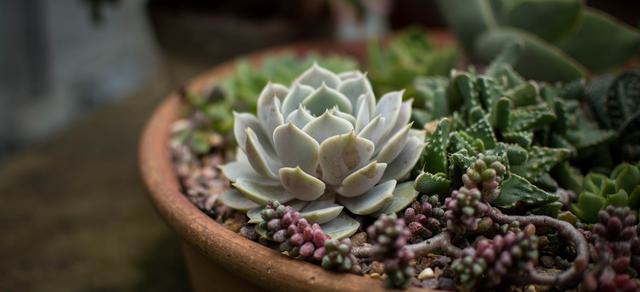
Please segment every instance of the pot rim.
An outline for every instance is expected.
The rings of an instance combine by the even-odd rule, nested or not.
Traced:
[[[144,129],[139,148],[139,163],[142,177],[147,187],[149,198],[160,215],[184,241],[193,247],[215,264],[261,287],[271,290],[307,290],[311,289],[319,291],[381,291],[385,290],[383,281],[364,276],[326,271],[317,265],[288,257],[274,250],[247,239],[216,222],[196,207],[180,190],[180,184],[171,159],[169,144],[171,123],[180,117],[180,101],[177,93],[172,92],[154,112]],[[242,57],[256,67],[265,57],[287,52],[301,53],[311,51],[323,53],[339,53],[354,55],[364,50],[365,42],[335,44],[323,42],[321,43],[301,43],[265,50]],[[198,77],[188,86],[189,90],[201,91],[214,82],[233,73],[239,57],[212,69]],[[412,287],[406,291],[434,291]],[[445,33],[436,33],[435,38],[442,38]],[[451,42],[451,36],[444,36],[445,40]]]

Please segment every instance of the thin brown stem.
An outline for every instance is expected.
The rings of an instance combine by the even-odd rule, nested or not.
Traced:
[[[546,216],[531,215],[523,216],[515,216],[499,213],[495,208],[488,215],[496,222],[502,224],[508,224],[514,221],[518,222],[522,225],[532,224],[538,227],[551,227],[557,230],[558,234],[568,239],[574,243],[576,248],[576,255],[573,266],[562,273],[554,274],[544,274],[534,269],[528,269],[528,277],[513,279],[516,284],[564,285],[570,283],[576,280],[587,267],[589,260],[589,254],[588,243],[582,234],[575,228],[570,223]]]
[[[451,243],[451,234],[445,231],[433,237],[419,243],[406,246],[408,249],[414,252],[415,256],[422,256],[435,251],[440,250],[446,254],[451,256],[458,257],[462,254],[462,250]]]
[[[415,256],[422,256],[435,251],[440,250],[446,254],[456,257],[460,257],[462,250],[451,243],[451,235],[447,232],[443,232],[422,242],[415,244],[407,245],[406,248],[414,252]],[[363,246],[359,247],[352,247],[352,253],[359,258],[364,258],[371,257],[373,252],[373,246]]]

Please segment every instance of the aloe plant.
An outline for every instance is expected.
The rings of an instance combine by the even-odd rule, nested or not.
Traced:
[[[600,125],[617,133],[617,139],[614,152],[616,152],[621,160],[634,161],[640,159],[640,70],[636,69],[624,72],[618,76],[608,75],[601,76],[590,81],[577,90],[576,95],[584,100],[589,104],[591,109]]]
[[[593,223],[597,221],[599,211],[610,205],[621,207],[629,207],[634,210],[640,209],[640,166],[627,163],[622,163],[615,168],[609,176],[598,173],[589,173],[585,178],[583,184],[583,190],[579,195],[576,203],[572,205],[571,210],[582,222],[589,223]]]
[[[582,0],[438,0],[439,6],[449,25],[456,33],[461,43],[469,53],[482,60],[488,61],[499,53],[502,47],[514,40],[518,40],[524,44],[523,58],[517,62],[515,69],[526,77],[540,80],[567,81],[586,76],[590,72],[600,72],[622,64],[634,56],[640,47],[640,33],[636,29],[617,21],[612,17],[594,9],[587,7]]]
[[[258,97],[256,116],[248,113],[235,113],[234,132],[235,139],[239,146],[236,159],[220,167],[225,176],[232,181],[234,188],[222,195],[221,200],[232,208],[245,210],[254,209],[276,200],[290,205],[311,223],[330,224],[334,220],[344,220],[340,215],[344,208],[357,215],[368,215],[376,213],[395,213],[410,204],[418,194],[411,187],[412,182],[401,184],[397,182],[407,179],[423,148],[424,132],[410,129],[411,100],[402,102],[403,91],[387,92],[377,103],[367,76],[358,71],[350,71],[337,74],[320,66],[316,63],[299,76],[289,88],[277,83],[268,83]],[[352,219],[345,224],[353,233],[357,228],[357,222]],[[331,228],[322,227],[329,234]]]
[[[615,132],[601,129],[587,118],[588,114],[579,105],[579,101],[571,98],[574,94],[571,86],[561,86],[526,80],[514,71],[512,65],[518,60],[521,46],[514,44],[509,46],[489,65],[484,74],[471,71],[452,71],[450,78],[420,78],[416,81],[419,93],[426,97],[429,111],[440,121],[427,123],[429,133],[426,139],[427,145],[416,168],[416,190],[429,194],[446,194],[449,186],[460,186],[463,182],[458,180],[466,168],[472,165],[478,155],[484,155],[504,164],[508,171],[502,175],[502,190],[493,203],[497,207],[509,209],[540,206],[551,203],[557,210],[556,195],[552,193],[559,187],[568,188],[578,192],[582,181],[582,173],[567,162],[585,160],[610,144],[615,137]]]

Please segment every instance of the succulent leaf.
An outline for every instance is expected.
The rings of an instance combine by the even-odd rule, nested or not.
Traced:
[[[423,172],[416,178],[415,183],[415,188],[418,192],[427,194],[428,195],[435,195],[433,194],[442,195],[448,193],[450,185],[450,182],[444,173],[438,173],[434,174],[426,172]]]
[[[348,98],[344,95],[338,91],[329,87],[323,83],[322,85],[307,97],[304,100],[302,104],[314,115],[320,115],[326,111],[336,106],[338,107],[340,111],[349,113],[353,110],[352,105]]]
[[[378,116],[372,120],[358,135],[363,138],[368,140],[376,144],[377,144],[384,134],[384,132],[386,121],[383,117]]]
[[[635,29],[614,19],[614,18],[599,11],[586,7],[582,16],[572,33],[571,33],[557,42],[557,46],[590,69],[596,71],[601,71],[610,67],[622,64],[637,52],[640,47],[640,33]],[[594,52],[598,52],[598,58],[593,57]]]
[[[387,163],[377,163],[377,161],[373,161],[368,165],[361,168],[347,176],[342,182],[337,191],[339,194],[345,197],[355,197],[359,196],[377,184],[382,177],[387,166]]]
[[[387,163],[393,161],[400,153],[403,149],[406,144],[407,139],[411,124],[409,124],[404,126],[404,128],[394,134],[384,145],[381,149],[377,156],[378,161],[382,163]]]
[[[449,130],[450,124],[448,119],[442,119],[438,124],[436,131],[428,138],[428,142],[424,152],[424,156],[420,166],[422,167],[424,171],[432,173],[445,172],[447,171],[447,160],[448,160],[446,151],[449,137]]]
[[[372,188],[362,195],[357,197],[348,198],[344,197],[338,198],[339,202],[343,205],[351,212],[358,215],[368,215],[373,213],[382,208],[391,198],[397,182],[394,180],[389,180]]]
[[[382,116],[385,120],[385,127],[383,131],[384,134],[388,133],[395,125],[399,115],[402,104],[402,99],[403,91],[396,91],[385,94],[381,97],[375,109],[374,116]]]
[[[275,177],[275,170],[277,166],[276,162],[273,159],[266,151],[259,142],[258,138],[251,128],[246,128],[245,132],[247,137],[245,147],[245,151],[248,158],[250,164],[255,171],[261,175],[266,177],[271,178]]]
[[[280,159],[283,167],[297,167],[314,176],[318,165],[318,159],[319,145],[316,140],[291,123],[287,123],[275,129],[273,133],[275,151]]]
[[[280,183],[275,179],[265,177],[255,172],[247,160],[237,160],[226,164],[219,167],[225,177],[231,181],[235,181],[240,178],[245,178],[267,185],[279,185]]]
[[[304,72],[298,77],[294,83],[296,83],[310,86],[314,88],[317,88],[324,84],[329,87],[336,89],[340,83],[340,78],[334,73],[320,66],[315,62],[311,67]]]
[[[505,24],[526,30],[548,41],[552,41],[557,39],[572,29],[579,17],[583,6],[580,0],[555,1],[525,0],[523,1],[514,1],[516,4],[509,5],[505,12]],[[540,21],[539,15],[545,15],[544,21]]]
[[[497,140],[494,133],[490,123],[485,116],[471,125],[466,132],[471,136],[475,138],[479,139],[484,143],[485,148],[490,149],[494,148],[496,146]]]
[[[250,114],[244,113],[238,113],[234,112],[234,136],[238,145],[244,152],[247,138],[246,129],[249,128],[253,130],[261,144],[268,150],[272,151],[270,140],[267,135],[264,131],[260,123],[256,117]]]
[[[367,162],[372,155],[374,150],[374,144],[367,140],[357,136],[352,132],[347,134],[332,136],[320,145],[320,165],[322,172],[322,179],[326,182],[333,185],[339,185],[347,176]]]
[[[259,205],[243,196],[237,189],[229,189],[222,194],[218,199],[223,203],[231,208],[243,211],[247,211],[254,208],[259,207]]]
[[[383,176],[381,181],[390,180],[404,180],[409,174],[420,158],[421,153],[425,145],[419,138],[415,137],[409,137],[407,141],[406,145],[397,157],[390,163],[389,163]]]
[[[301,84],[294,84],[284,99],[282,105],[282,114],[287,118],[294,110],[298,109],[306,97],[310,95],[314,90],[312,87]]]
[[[325,223],[321,224],[323,231],[333,239],[340,239],[347,238],[356,233],[360,225],[360,223],[348,215],[344,211],[337,216],[337,217],[330,221]]]
[[[285,189],[281,186],[266,185],[247,179],[242,178],[235,181],[232,185],[237,189],[247,198],[259,204],[264,205],[271,201],[275,201],[286,202],[290,201],[295,198],[290,194],[285,191]]]
[[[417,199],[418,193],[413,187],[414,183],[413,181],[408,181],[403,183],[397,184],[395,189],[393,193],[392,199],[381,209],[373,215],[386,214],[393,214],[399,212],[404,209]]]
[[[356,73],[357,75],[352,78],[343,79],[343,82],[338,86],[337,90],[349,98],[350,104],[359,106],[358,102],[358,98],[364,94],[365,98],[372,99],[374,98],[374,94],[371,85],[365,75],[366,74]],[[365,102],[368,110],[372,111],[374,109],[368,106],[372,106],[375,104],[375,100],[369,100],[369,102]],[[359,108],[354,108],[354,112],[358,112]]]
[[[296,198],[305,201],[312,201],[318,198],[324,194],[325,188],[324,182],[305,172],[299,167],[294,168],[284,167],[279,170],[280,181],[285,190]]]
[[[501,194],[491,203],[494,205],[501,208],[509,209],[518,208],[526,206],[539,206],[554,202],[554,201],[558,200],[558,196],[547,192],[537,187],[522,177],[512,173],[509,177],[504,180],[501,185]]]
[[[338,117],[329,111],[325,111],[322,115],[308,123],[302,130],[308,134],[312,137],[319,143],[323,143],[327,138],[342,134],[348,133],[353,130],[353,125],[348,121]]]
[[[301,104],[297,109],[293,111],[287,116],[286,121],[287,123],[291,123],[300,129],[303,129],[308,123],[314,119],[314,118]]]
[[[321,224],[326,223],[332,220],[338,216],[342,211],[344,207],[335,203],[334,195],[326,195],[314,201],[312,201],[300,210],[300,215],[304,218],[311,222]]]

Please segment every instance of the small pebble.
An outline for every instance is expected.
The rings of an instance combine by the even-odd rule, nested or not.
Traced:
[[[371,265],[371,271],[374,273],[383,274],[384,272],[384,264],[380,262],[376,261],[373,261]]]
[[[363,244],[367,242],[367,237],[368,239],[366,232],[361,232],[354,235],[350,238],[352,243],[352,246],[360,246],[365,245]]]
[[[374,279],[382,279],[382,276],[378,273],[372,273],[368,275],[370,276],[370,277]]]
[[[546,268],[551,268],[553,267],[555,263],[555,259],[549,256],[545,256],[547,255],[540,257],[540,261],[543,267],[544,266]]]
[[[439,277],[438,280],[438,289],[447,290],[455,290],[456,288],[456,284],[454,280],[449,278],[443,277]]]
[[[434,278],[432,279],[430,279],[422,281],[422,286],[423,288],[436,289],[438,288],[438,280]]]
[[[429,279],[434,277],[435,275],[434,271],[430,268],[426,268],[418,275],[418,279],[421,280]]]

